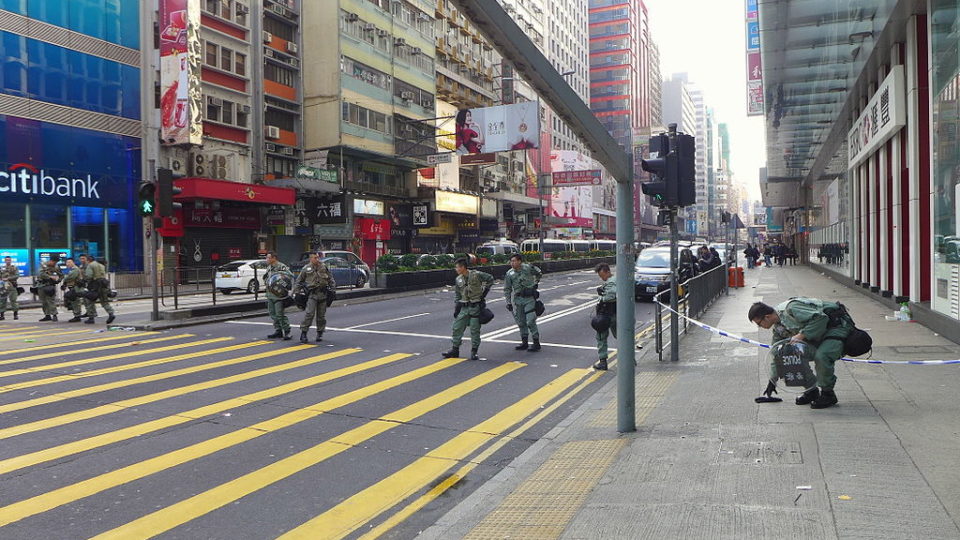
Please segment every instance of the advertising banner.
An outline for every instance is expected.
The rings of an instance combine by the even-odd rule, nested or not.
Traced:
[[[598,169],[591,170],[567,171],[552,172],[553,186],[558,187],[585,186],[597,186],[601,185],[602,179],[602,171]]]
[[[386,241],[391,239],[391,221],[386,219],[362,218],[356,220],[356,231],[358,236],[363,239],[372,240]]]
[[[0,249],[0,265],[5,265],[5,257],[11,257],[11,264],[18,268],[21,276],[30,276],[29,259],[29,250],[25,249]]]
[[[414,204],[412,207],[412,214],[413,226],[418,227],[426,227],[430,226],[429,217],[428,205],[424,204]]]
[[[388,208],[388,216],[391,228],[391,233],[393,238],[406,238],[410,236],[413,228],[413,207],[409,204],[390,204]]]
[[[848,133],[848,165],[851,169],[864,160],[902,128],[906,123],[905,98],[905,74],[903,65],[892,66],[890,73],[884,80]]]
[[[746,0],[745,15],[747,63],[747,80],[746,84],[747,96],[747,116],[762,116],[764,112],[764,93],[762,79],[762,64],[760,48],[760,32],[758,14],[758,4],[756,0]]]
[[[567,187],[554,185],[551,189],[549,215],[553,218],[550,222],[570,227],[593,227],[593,186],[579,186]],[[571,171],[593,170],[591,160],[578,152],[572,151],[555,151],[550,153],[552,174]]]
[[[385,206],[383,201],[363,199],[353,199],[353,210],[354,214],[361,214],[383,216],[385,213]]]
[[[476,216],[479,209],[479,198],[475,196],[466,194],[441,191],[436,191],[435,205],[436,211],[453,213],[470,214]]]
[[[259,229],[261,224],[260,210],[256,208],[246,208],[233,207],[225,209],[195,208],[184,208],[185,227],[194,227],[231,228],[250,229]]]
[[[344,204],[344,196],[341,195],[330,198],[323,199],[315,198],[306,199],[306,210],[312,224],[342,224],[346,222],[346,214]]]
[[[456,151],[460,154],[492,153],[511,150],[534,149],[539,147],[540,128],[538,106],[536,102],[524,102],[514,104],[472,109],[461,109],[456,116]]]
[[[768,233],[780,233],[784,231],[784,209],[780,208],[766,207],[766,227]]]
[[[202,145],[202,99],[200,83],[201,42],[199,38],[200,14],[199,0],[160,0],[158,19],[160,29],[161,135],[162,143],[168,145]]]

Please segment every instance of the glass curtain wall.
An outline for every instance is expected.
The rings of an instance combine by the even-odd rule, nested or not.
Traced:
[[[960,188],[960,102],[960,0],[932,0],[931,5],[931,46],[933,64],[931,85],[934,118],[932,151],[933,155],[932,179],[934,224],[934,278],[932,302],[934,310],[960,320],[960,237],[958,233]]]

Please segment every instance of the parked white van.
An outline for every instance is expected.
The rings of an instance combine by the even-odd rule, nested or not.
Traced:
[[[571,249],[568,241],[553,239],[545,239],[543,243],[543,250],[541,248],[539,239],[530,239],[522,241],[521,245],[521,251],[527,252],[530,251],[535,251],[543,253],[553,253],[563,251],[568,251]]]
[[[486,242],[476,249],[476,255],[480,257],[488,257],[497,254],[502,254],[511,255],[520,251],[519,246],[514,242],[504,239]]]
[[[611,251],[616,251],[617,245],[615,240],[606,240],[598,239],[590,242],[591,248],[592,250]]]

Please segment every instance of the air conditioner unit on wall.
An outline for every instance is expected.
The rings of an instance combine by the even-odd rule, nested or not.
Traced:
[[[277,147],[276,146],[274,143],[266,143],[266,150],[269,152],[275,152]]]
[[[286,16],[286,9],[282,6],[277,4],[273,4],[271,8],[273,12],[282,16]]]
[[[415,96],[415,93],[411,91],[405,91],[401,92],[401,99],[408,101],[413,100]]]
[[[296,54],[298,51],[298,47],[296,43],[292,42],[288,42],[286,48],[288,53]]]
[[[264,43],[270,43],[272,40],[273,35],[269,32],[264,31],[263,33],[262,31],[262,39]]]
[[[212,96],[208,96],[207,100],[209,105],[217,106],[221,106],[222,104],[222,100],[223,99]]]
[[[280,139],[280,128],[276,126],[266,126],[266,134],[267,138],[274,139]]]
[[[397,47],[402,47],[407,45],[406,40],[403,38],[396,38],[394,42],[394,46]]]
[[[365,23],[361,26],[361,30],[365,32],[370,32],[376,30],[376,25],[372,23]]]
[[[389,31],[384,29],[378,29],[376,32],[378,36],[383,37],[389,35]]]
[[[422,49],[418,47],[415,47],[411,49],[410,54],[413,55],[417,55],[422,54]]]
[[[181,177],[186,175],[188,171],[187,163],[183,159],[174,157],[169,159],[168,164],[169,169],[173,172],[174,177]]]
[[[351,22],[355,22],[359,20],[359,15],[355,13],[347,13],[345,17],[344,18],[345,21],[349,23]]]
[[[282,151],[283,154],[291,156],[294,155],[294,148],[290,147],[284,147]]]

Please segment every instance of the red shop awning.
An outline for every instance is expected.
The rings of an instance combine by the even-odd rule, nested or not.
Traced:
[[[188,177],[175,180],[175,185],[183,190],[176,196],[176,200],[224,200],[265,204],[291,205],[295,204],[295,190],[291,188],[284,188],[250,184],[196,177]]]

